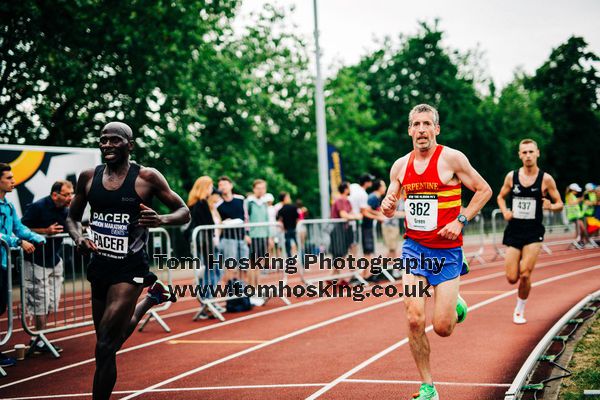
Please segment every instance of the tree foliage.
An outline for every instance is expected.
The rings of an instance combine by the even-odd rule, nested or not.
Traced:
[[[286,190],[301,198],[316,212],[319,202],[313,91],[308,42],[285,25],[289,10],[267,4],[246,23],[242,31],[232,26],[240,5],[237,0],[203,1],[190,0],[114,2],[85,1],[51,3],[26,0],[0,3],[0,142],[68,146],[95,146],[99,129],[110,120],[124,120],[137,132],[135,160],[160,169],[178,192],[184,195],[199,175],[230,175],[241,193],[249,191],[254,178],[266,179],[272,191]],[[556,49],[532,77],[518,72],[513,81],[497,93],[484,75],[479,52],[459,52],[444,46],[444,34],[436,23],[421,23],[416,34],[381,41],[377,50],[364,56],[358,63],[340,68],[326,84],[326,112],[329,142],[340,148],[345,173],[350,180],[367,171],[386,178],[393,162],[413,148],[407,132],[409,110],[418,103],[430,103],[439,109],[442,127],[439,142],[463,151],[492,186],[497,190],[506,172],[519,166],[517,143],[526,136],[537,140],[542,151],[541,166],[557,178],[560,185],[597,179],[599,160],[591,150],[600,148],[597,56],[589,51],[584,39],[573,37]],[[489,94],[479,89],[489,83]]]
[[[538,105],[544,119],[552,127],[554,134],[548,145],[546,162],[548,170],[556,178],[560,188],[565,188],[570,182],[597,182],[600,169],[600,159],[597,154],[600,147],[600,120],[599,97],[600,77],[596,68],[599,57],[587,49],[587,44],[582,37],[572,37],[553,50],[549,58],[536,72],[534,76],[526,80],[526,86],[536,92],[535,100]]]

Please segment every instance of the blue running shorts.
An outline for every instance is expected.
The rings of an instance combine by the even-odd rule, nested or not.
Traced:
[[[403,243],[402,252],[403,265],[408,273],[409,269],[411,274],[418,275],[425,277],[430,285],[436,286],[443,282],[451,280],[468,273],[469,269],[468,265],[464,259],[462,248],[460,247],[445,249],[430,248],[423,246],[408,237]],[[437,266],[434,261],[438,262]],[[441,264],[443,259],[443,265]]]

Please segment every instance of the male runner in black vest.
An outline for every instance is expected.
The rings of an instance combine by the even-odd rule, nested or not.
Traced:
[[[541,248],[545,230],[543,223],[543,209],[559,212],[564,207],[555,182],[551,175],[540,170],[537,164],[537,160],[540,155],[537,143],[531,139],[523,139],[519,145],[519,157],[523,163],[522,167],[507,174],[503,185],[497,198],[498,205],[508,223],[504,233],[503,243],[507,246],[505,263],[507,280],[512,284],[519,283],[517,304],[513,314],[513,323],[522,324],[526,323],[524,316],[525,304],[531,288],[531,275]],[[512,197],[512,206],[510,211],[507,207],[505,197],[510,193]],[[553,200],[543,198],[547,194]]]
[[[81,173],[67,220],[68,232],[82,252],[92,252],[92,257],[86,273],[92,289],[92,311],[97,340],[95,351],[96,365],[93,387],[93,400],[109,399],[116,381],[116,353],[131,334],[142,317],[152,306],[167,301],[175,301],[168,288],[149,271],[146,245],[149,227],[184,224],[190,220],[190,213],[184,202],[170,187],[160,172],[130,162],[129,156],[133,146],[132,128],[121,122],[111,122],[102,129],[100,137],[100,147],[105,164]],[[91,205],[90,226],[90,238],[83,236],[80,222],[87,202]],[[171,210],[170,214],[160,215],[147,206],[155,196]],[[135,306],[144,286],[150,286],[147,297]]]

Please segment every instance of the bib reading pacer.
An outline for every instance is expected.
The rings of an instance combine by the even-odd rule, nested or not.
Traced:
[[[135,180],[139,174],[140,166],[136,164],[131,163],[127,174],[121,186],[114,190],[109,190],[104,187],[102,181],[105,165],[96,166],[88,198],[91,207],[90,222],[90,237],[99,250],[92,257],[105,261],[116,260],[128,261],[131,255],[138,254],[144,247],[148,237],[148,228],[136,226],[140,211],[140,205],[142,201],[135,191]]]
[[[411,239],[429,248],[454,248],[462,246],[462,234],[453,240],[443,238],[438,235],[439,230],[457,218],[460,212],[461,202],[461,184],[449,185],[442,183],[438,175],[438,161],[444,147],[438,144],[423,174],[417,174],[414,168],[415,151],[410,154],[405,174],[402,183],[402,189],[406,197],[405,209],[406,237]]]
[[[128,252],[129,236],[129,232],[128,228],[129,222],[129,214],[110,213],[105,214],[94,212],[91,217],[90,223],[91,237],[98,248],[100,254],[106,257],[120,259],[125,258]]]

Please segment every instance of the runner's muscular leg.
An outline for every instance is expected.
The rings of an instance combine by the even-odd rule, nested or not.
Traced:
[[[537,242],[526,245],[523,248],[519,274],[520,275],[519,290],[519,298],[526,300],[529,295],[531,287],[531,275],[536,263],[542,246],[542,242]]]
[[[404,300],[405,307],[409,330],[409,339],[410,349],[423,382],[432,384],[432,380],[429,357],[430,355],[430,345],[425,330],[425,297],[405,297]],[[404,273],[402,278],[404,287],[414,285],[418,286],[420,281],[427,284],[426,278],[408,273]]]
[[[518,282],[519,280],[520,263],[521,259],[522,251],[514,247],[506,247],[505,262],[506,276],[509,283],[514,284]]]
[[[92,316],[96,335],[96,339],[98,339],[99,326],[105,311],[105,300],[100,299],[105,298],[103,293],[98,293],[105,289],[98,286],[92,284]]]
[[[446,337],[451,335],[457,322],[457,315],[456,308],[460,281],[460,277],[447,281],[441,283],[435,287],[435,300],[433,322],[434,330],[439,336]]]
[[[138,286],[127,283],[117,283],[109,287],[106,300],[104,313],[97,327],[97,342],[95,351],[96,363],[96,369],[94,377],[93,394],[94,400],[109,398],[116,381],[116,353],[121,347],[124,341],[124,334],[127,330],[134,312],[137,300],[143,289],[141,285]]]

